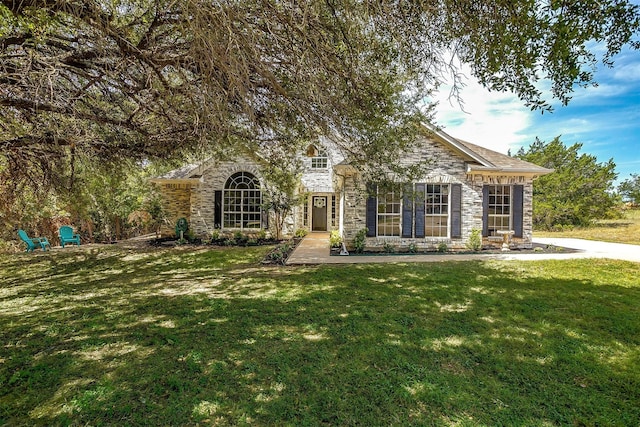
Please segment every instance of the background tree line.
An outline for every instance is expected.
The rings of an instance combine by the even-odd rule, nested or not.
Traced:
[[[534,198],[533,221],[535,229],[551,230],[577,226],[590,226],[597,220],[619,216],[623,201],[627,202],[631,208],[640,202],[640,178],[636,173],[615,187],[615,181],[618,176],[613,159],[600,163],[595,156],[580,152],[583,144],[577,143],[566,147],[558,137],[547,143],[536,139],[526,150],[521,147],[515,157],[555,170],[553,173],[537,178],[534,182]]]

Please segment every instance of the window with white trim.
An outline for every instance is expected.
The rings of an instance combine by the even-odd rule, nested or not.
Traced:
[[[449,184],[425,184],[425,219],[424,223],[425,231],[425,237],[448,237],[449,215]]]
[[[326,169],[328,166],[328,156],[326,151],[321,149],[318,149],[314,156],[311,159],[311,168],[314,169]]]
[[[232,175],[225,184],[223,195],[223,228],[248,229],[257,229],[261,228],[262,212],[261,206],[262,202],[262,195],[259,181],[253,174],[246,172],[239,172]]]
[[[385,193],[378,191],[377,200],[377,236],[400,236],[401,226],[401,196],[398,192],[390,191]]]
[[[494,235],[497,230],[511,230],[511,185],[488,185],[488,191],[489,200],[488,203],[488,213],[487,217],[488,221],[488,227],[489,235]]]

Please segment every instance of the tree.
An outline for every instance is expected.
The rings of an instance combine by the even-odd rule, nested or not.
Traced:
[[[635,205],[640,205],[640,174],[631,174],[630,178],[624,180],[618,187],[618,193],[622,196],[624,200]]]
[[[567,148],[561,141],[559,136],[547,143],[537,139],[526,151],[522,147],[518,152],[516,157],[550,169],[555,169],[553,173],[541,177],[534,181],[534,207],[533,216],[534,228],[551,229],[555,227],[568,225],[587,226],[595,220],[607,217],[610,213],[617,200],[613,192],[613,182],[616,178],[615,165],[612,159],[599,164],[595,156],[586,154],[578,154],[583,144],[577,143]]]
[[[74,186],[66,187],[59,185],[55,187],[37,185],[37,180],[27,183],[21,180],[12,180],[10,176],[0,173],[0,239],[4,241],[15,237],[16,229],[23,228],[39,235],[47,236],[53,244],[57,238],[58,228],[62,225],[72,224],[82,236],[83,240],[96,241],[107,241],[129,237],[132,233],[155,231],[154,227],[164,218],[158,196],[149,182],[150,177],[159,175],[176,165],[142,165],[131,161],[120,163],[116,169],[79,159],[72,171],[66,167],[60,174],[62,182],[74,182]]]
[[[626,0],[581,1],[445,0],[392,1],[314,0],[303,2],[275,0],[238,1],[102,0],[1,0],[0,9],[0,146],[9,172],[15,176],[42,172],[45,178],[56,174],[58,163],[81,156],[107,160],[168,158],[195,152],[226,154],[233,152],[258,153],[266,145],[278,145],[293,154],[301,142],[320,133],[336,137],[353,163],[373,164],[372,170],[394,158],[389,152],[403,150],[415,140],[416,123],[429,118],[429,111],[418,107],[448,74],[461,84],[451,57],[458,56],[484,85],[493,90],[516,92],[531,108],[549,108],[536,84],[542,77],[552,82],[552,95],[567,103],[575,86],[591,84],[597,56],[588,48],[594,40],[606,50],[602,60],[608,64],[625,44],[638,48],[639,7]]]
[[[262,156],[263,164],[262,174],[265,180],[263,207],[265,211],[273,213],[274,219],[274,226],[277,240],[281,239],[286,219],[296,206],[299,206],[306,201],[306,194],[300,192],[300,183],[299,179],[302,172],[302,164],[297,157],[291,156],[277,149],[272,149],[267,151],[265,156]]]
[[[575,1],[536,0],[418,0],[414,1],[306,0],[205,1],[201,0],[0,0],[0,181],[9,186],[0,188],[13,208],[22,204],[37,216],[44,204],[54,217],[58,199],[67,200],[89,176],[79,172],[95,169],[117,171],[119,164],[215,155],[221,159],[242,155],[256,157],[271,149],[292,156],[321,134],[334,139],[352,164],[372,176],[389,170],[394,177],[407,172],[397,160],[417,140],[418,122],[429,121],[433,107],[424,101],[449,76],[455,81],[452,95],[457,96],[462,81],[454,59],[470,65],[473,75],[490,90],[515,92],[530,108],[549,109],[548,99],[535,86],[542,78],[551,82],[551,95],[567,104],[575,87],[596,83],[593,72],[599,59],[609,65],[624,46],[639,48],[640,8],[629,0]],[[99,204],[115,210],[118,204],[104,198]],[[10,222],[24,210],[18,209],[4,215]],[[105,212],[102,217],[121,218],[122,212]]]

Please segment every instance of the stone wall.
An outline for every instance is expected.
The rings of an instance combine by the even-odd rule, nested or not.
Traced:
[[[175,234],[175,226],[178,219],[184,217],[190,222],[190,214],[191,184],[183,184],[170,183],[166,184],[161,184],[157,186],[159,191],[162,196],[162,205],[166,215],[166,220],[162,225],[160,229],[160,234],[164,236]]]
[[[533,210],[533,178],[529,176],[516,176],[480,174],[476,174],[470,178],[481,193],[483,185],[488,184],[515,185],[523,185],[523,234],[522,238],[512,238],[515,247],[524,248],[532,248],[532,236],[533,226],[532,222]],[[482,225],[482,211],[481,207],[479,211],[480,217],[479,225]],[[486,240],[485,243],[491,243]]]
[[[482,189],[484,184],[498,183],[503,184],[519,184],[524,186],[524,200],[523,239],[513,239],[517,246],[530,247],[532,235],[532,178],[515,176],[467,175],[465,161],[455,153],[435,141],[426,140],[421,149],[406,157],[407,162],[428,162],[426,174],[415,182],[418,183],[448,184],[459,183],[462,188],[462,228],[461,238],[435,238],[367,237],[366,246],[372,250],[381,250],[387,243],[399,249],[405,248],[414,243],[419,250],[435,249],[444,242],[451,249],[464,249],[468,238],[473,229],[482,229]],[[348,244],[352,243],[354,238],[359,230],[366,228],[366,195],[365,184],[359,176],[346,177],[343,184],[344,204],[344,213],[343,236]]]
[[[200,184],[194,188],[191,194],[190,206],[191,228],[196,235],[210,235],[213,231],[215,227],[215,191],[224,189],[224,186],[228,178],[236,172],[248,172],[256,176],[261,182],[261,187],[265,186],[264,185],[258,165],[254,162],[241,158],[236,161],[230,162],[212,162],[210,166],[203,170]]]

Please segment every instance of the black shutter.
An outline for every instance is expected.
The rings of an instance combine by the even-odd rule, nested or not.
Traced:
[[[451,207],[451,238],[458,238],[462,237],[462,185],[458,183],[451,185],[450,193],[451,201],[450,199]]]
[[[415,189],[415,238],[423,238],[425,235],[425,184],[416,184]]]
[[[488,235],[488,222],[489,200],[489,186],[485,185],[482,190],[482,236],[487,237]]]
[[[218,229],[222,228],[222,190],[216,190],[214,197],[214,228]]]
[[[413,234],[413,202],[414,198],[413,189],[411,184],[406,184],[404,191],[403,201],[402,216],[402,229],[401,236],[404,238],[411,238]]]
[[[375,237],[377,234],[377,205],[376,190],[376,186],[370,183],[367,187],[366,217],[367,237]]]
[[[523,197],[524,187],[521,185],[513,185],[512,205],[514,238],[515,237],[523,238]]]

